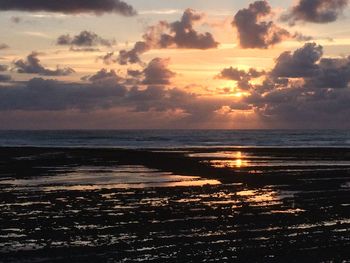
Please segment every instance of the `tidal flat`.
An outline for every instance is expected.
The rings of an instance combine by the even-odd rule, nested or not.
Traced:
[[[45,148],[18,147],[14,148],[0,148],[0,262],[216,262],[350,262],[350,148],[281,148],[228,147],[131,150],[119,149]]]

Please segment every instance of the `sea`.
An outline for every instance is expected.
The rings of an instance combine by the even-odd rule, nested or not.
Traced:
[[[154,148],[161,149],[203,147],[207,148],[212,147],[333,147],[346,148],[350,147],[350,130],[66,130],[44,131],[23,131],[0,131],[0,146],[5,147],[23,147],[27,146],[40,147],[68,147],[101,148],[114,148],[147,149]]]

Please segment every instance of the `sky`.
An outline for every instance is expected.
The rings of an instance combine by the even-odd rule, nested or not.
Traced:
[[[349,0],[314,0],[260,1],[226,0],[207,1],[201,0],[60,0],[0,0],[0,129],[300,129],[317,129],[350,128],[350,30],[348,26],[350,21]]]

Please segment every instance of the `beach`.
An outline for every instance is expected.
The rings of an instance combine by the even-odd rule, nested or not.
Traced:
[[[350,245],[350,148],[232,147],[153,149],[135,149],[4,147],[0,149],[0,262],[7,262],[187,262],[233,262],[348,262]]]

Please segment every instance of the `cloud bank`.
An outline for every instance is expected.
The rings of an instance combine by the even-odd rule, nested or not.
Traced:
[[[339,127],[349,120],[350,112],[349,100],[350,98],[350,57],[342,58],[323,58],[323,48],[315,43],[307,43],[302,47],[293,52],[285,52],[278,57],[274,69],[266,75],[266,80],[260,85],[254,85],[249,96],[245,98],[245,102],[253,107],[258,115],[268,122],[285,123],[286,127],[291,126],[296,127],[314,123],[318,127],[330,127],[330,125],[336,125],[333,127]]]
[[[126,16],[132,16],[136,14],[136,12],[132,6],[120,0],[61,0],[57,1],[47,0],[37,0],[33,1],[25,0],[0,0],[0,11],[15,11],[38,12],[55,12],[67,14],[92,13],[99,15],[106,13],[117,13]]]

